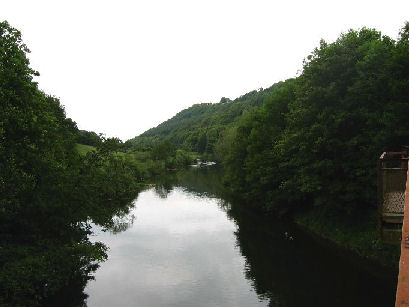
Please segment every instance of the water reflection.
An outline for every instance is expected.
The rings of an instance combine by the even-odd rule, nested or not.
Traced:
[[[246,206],[239,205],[223,188],[220,182],[217,169],[210,169],[205,173],[198,175],[196,180],[184,180],[181,175],[177,183],[192,192],[206,190],[210,191],[219,198],[230,200],[230,204],[222,206],[238,226],[235,233],[238,245],[246,261],[246,277],[253,282],[254,288],[259,295],[270,299],[270,306],[393,306],[394,302],[396,286],[396,272],[388,269],[383,269],[365,260],[357,259],[339,248],[333,247],[293,225],[285,222],[263,217],[246,209]],[[201,187],[193,186],[189,182],[194,182]]]
[[[41,300],[40,306],[49,307],[72,307],[87,306],[87,302],[88,295],[85,290],[88,282],[94,279],[93,273],[99,268],[100,264],[89,258],[85,257],[80,254],[78,263],[72,267],[70,271],[65,273],[69,276],[70,280],[68,285],[60,288],[57,292]],[[98,228],[100,233],[107,232],[115,235],[128,229],[132,226],[136,218],[131,212],[134,207],[132,202],[123,198],[123,201],[118,201],[113,205],[105,207],[106,211],[98,211],[98,216],[93,217],[91,225],[91,219],[87,222],[82,222],[85,229],[89,230],[93,227]],[[53,260],[58,262],[65,266],[68,258],[74,256],[69,254],[66,258],[59,255]],[[102,250],[106,250],[105,246],[98,242],[100,240],[94,240],[97,246],[101,246]],[[26,306],[30,306],[33,304],[27,304]],[[56,275],[56,279],[60,275]]]
[[[267,306],[268,302],[259,299],[244,274],[245,261],[235,244],[236,240],[234,234],[238,227],[226,218],[226,212],[219,209],[218,200],[214,198],[195,197],[176,187],[164,199],[153,189],[140,194],[134,213],[138,217],[137,222],[125,232],[118,235],[99,233],[97,238],[110,246],[109,260],[96,272],[96,282],[90,282],[86,291],[90,296],[88,300],[89,306],[255,306]]]
[[[118,235],[100,232],[96,239],[106,242],[110,249],[109,260],[97,271],[96,281],[88,284],[86,291],[90,296],[87,302],[91,306],[284,306],[390,306],[394,304],[395,285],[395,274],[354,258],[336,248],[330,247],[289,223],[264,218],[246,209],[224,190],[220,182],[220,174],[217,169],[192,169],[184,172],[172,173],[158,181],[155,188],[141,194],[132,213],[138,218],[125,232]]]
[[[123,232],[129,229],[133,225],[136,218],[134,214],[128,213],[127,215],[123,216],[115,216],[112,218],[111,223],[104,228],[103,231],[108,231],[113,234],[117,234],[121,232]]]

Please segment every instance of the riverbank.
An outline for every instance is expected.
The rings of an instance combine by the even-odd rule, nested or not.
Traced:
[[[400,245],[391,245],[380,242],[377,231],[377,209],[367,210],[357,213],[347,215],[338,213],[330,212],[320,207],[316,207],[295,217],[296,224],[322,238],[365,259],[370,260],[385,267],[393,269],[397,269],[399,265],[400,249]]]
[[[131,213],[136,217],[127,230],[113,235],[108,232],[101,232],[93,239],[109,246],[108,259],[96,273],[95,280],[88,283],[85,293],[89,295],[87,302],[89,306],[129,305],[132,301],[143,301],[146,306],[159,305],[163,302],[180,306],[206,306],[210,305],[227,306],[302,306],[325,307],[330,301],[332,306],[371,306],[376,307],[393,306],[395,291],[394,274],[377,266],[369,266],[367,261],[362,261],[347,251],[342,250],[295,226],[290,220],[278,219],[254,210],[239,201],[232,200],[220,182],[221,170],[215,166],[206,168],[190,168],[177,172],[169,172],[157,178],[157,182],[139,196]],[[150,276],[165,274],[158,282],[146,282]]]

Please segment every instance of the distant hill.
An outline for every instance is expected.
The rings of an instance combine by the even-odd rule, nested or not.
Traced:
[[[129,148],[139,149],[150,148],[153,144],[164,141],[168,141],[179,148],[183,148],[190,151],[195,151],[201,153],[212,153],[214,146],[222,132],[227,128],[234,124],[239,117],[246,111],[250,111],[262,105],[266,97],[274,91],[282,86],[285,82],[279,82],[265,89],[254,90],[239,97],[233,100],[228,98],[222,97],[219,103],[208,103],[196,104],[178,113],[170,119],[132,139],[128,140],[125,144]]]

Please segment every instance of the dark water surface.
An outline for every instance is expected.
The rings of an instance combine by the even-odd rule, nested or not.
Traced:
[[[94,281],[90,281],[85,290],[88,295],[87,306],[311,306],[394,306],[395,274],[354,258],[336,248],[329,246],[293,225],[268,219],[246,210],[226,197],[220,184],[220,174],[216,168],[204,170],[192,169],[163,178],[155,187],[140,193],[130,216],[117,222],[122,226],[114,232],[105,232],[98,230],[94,240],[104,242],[110,249],[108,253],[109,257],[96,272]]]

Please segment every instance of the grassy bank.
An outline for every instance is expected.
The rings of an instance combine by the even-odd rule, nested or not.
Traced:
[[[82,144],[77,143],[76,146],[76,150],[77,150],[79,154],[84,155],[85,155],[89,152],[93,150],[96,150],[96,147],[88,145]]]
[[[179,149],[177,150],[172,150],[165,152],[158,156],[157,156],[151,151],[138,151],[134,150],[124,151],[116,151],[113,156],[116,159],[121,160],[126,167],[132,168],[140,181],[146,183],[151,183],[151,179],[168,171],[185,168],[188,165],[193,163],[199,155],[197,152],[187,152]],[[88,152],[97,151],[97,147],[77,143],[76,146],[77,152],[81,155],[85,156]]]
[[[296,223],[301,226],[323,238],[335,244],[351,251],[364,258],[370,259],[386,267],[397,268],[399,263],[400,251],[400,245],[395,245],[383,244],[379,239],[377,229],[377,213],[376,209],[355,212],[347,215],[336,212],[330,212],[324,208],[316,207],[309,211],[298,215],[295,219]]]

